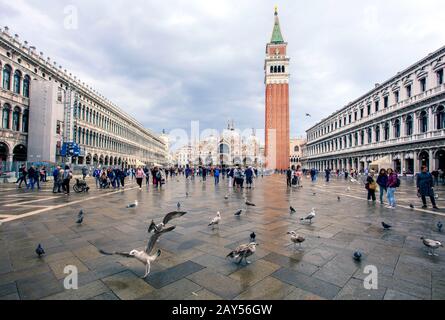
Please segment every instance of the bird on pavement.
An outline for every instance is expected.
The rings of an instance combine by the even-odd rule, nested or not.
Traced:
[[[315,212],[315,208],[312,208],[311,212],[304,218],[299,219],[302,221],[309,221],[311,225],[312,224],[312,220],[314,219],[316,215]]]
[[[301,244],[306,240],[304,236],[299,235],[294,231],[289,231],[291,232],[287,232],[287,234],[291,235],[291,240],[293,244],[294,242],[294,246],[295,248],[298,243],[301,248]]]
[[[438,256],[434,251],[440,247],[443,247],[442,243],[436,240],[428,239],[421,237],[420,239],[422,240],[424,245],[429,248],[428,254],[431,256]]]
[[[353,254],[353,256],[354,260],[359,261],[361,261],[362,257],[362,253],[359,251],[355,251]]]
[[[174,211],[166,214],[161,223],[157,224],[156,225],[153,219],[148,229],[148,233],[150,233],[153,231],[155,232],[153,233],[158,233],[162,231],[167,223],[173,219],[180,217],[187,213],[188,212],[178,211]]]
[[[242,263],[243,258],[247,264],[250,264],[251,262],[247,260],[248,257],[254,254],[256,250],[256,246],[258,246],[258,244],[254,242],[251,242],[251,243],[238,246],[235,250],[231,251],[226,257],[226,258],[231,257],[229,258],[235,259],[239,258],[238,264]]]
[[[438,221],[436,225],[439,232],[442,232],[443,225],[441,221]]]
[[[80,210],[78,214],[78,217],[76,223],[78,224],[82,224],[84,218],[84,214],[83,210]]]
[[[136,199],[135,202],[127,205],[127,208],[134,208],[138,206],[138,202]]]
[[[242,214],[243,210],[241,209],[237,211],[234,215],[236,216],[240,216]]]
[[[221,220],[221,216],[219,210],[216,215],[216,217],[214,217],[208,226],[212,226],[212,230],[214,229],[217,224],[219,228],[219,224]]]
[[[296,213],[296,211],[291,205],[290,207],[290,212],[291,214]]]
[[[133,258],[143,263],[146,267],[144,276],[141,278],[145,278],[150,274],[151,265],[161,254],[161,250],[158,249],[154,254],[150,254],[153,250],[155,244],[160,236],[164,233],[171,231],[175,227],[171,227],[154,234],[151,236],[145,249],[146,250],[140,251],[135,249],[128,252],[119,252],[109,253],[102,250],[99,250],[100,253],[106,255],[119,255],[124,257]]]
[[[383,228],[386,230],[388,230],[392,228],[392,226],[388,224],[387,224],[384,222],[381,223]]]
[[[36,253],[39,257],[40,258],[43,254],[44,256],[45,252],[42,246],[40,245],[42,244],[38,244],[38,245],[35,251]]]
[[[250,235],[250,240],[251,242],[255,242],[256,236],[256,235],[253,231]]]

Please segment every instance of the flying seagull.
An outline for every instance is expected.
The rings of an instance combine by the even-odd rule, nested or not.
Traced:
[[[290,207],[290,212],[291,214],[296,213],[296,211],[291,205]]]
[[[439,256],[433,252],[440,247],[443,247],[442,243],[436,240],[428,239],[421,237],[420,239],[422,240],[424,245],[429,248],[429,250],[428,254],[431,256]]]
[[[307,221],[308,219],[311,225],[312,223],[312,219],[314,219],[316,214],[315,213],[315,208],[312,208],[311,212],[304,218],[299,219],[302,221]]]
[[[216,215],[216,217],[214,217],[208,226],[212,226],[212,231],[215,227],[215,225],[218,225],[219,228],[219,223],[221,220],[221,216],[219,210]]]
[[[42,244],[38,244],[38,246],[35,251],[36,253],[39,257],[40,258],[43,254],[44,256],[45,252],[42,246],[40,245]]]
[[[243,210],[241,209],[237,211],[234,215],[236,216],[240,216],[242,214]]]
[[[362,257],[362,253],[359,251],[355,251],[353,254],[353,256],[354,260],[359,261],[361,261]]]
[[[441,221],[439,221],[436,225],[439,232],[441,232],[443,227],[443,225]]]
[[[242,261],[244,259],[247,264],[251,263],[246,259],[250,256],[254,254],[256,250],[256,246],[258,246],[258,244],[254,242],[251,242],[251,243],[238,246],[238,247],[227,255],[226,258],[231,257],[229,258],[235,259],[240,258],[238,262],[239,265]]]
[[[157,233],[161,232],[167,223],[171,220],[182,216],[188,212],[178,211],[172,211],[174,212],[167,213],[161,223],[157,224],[152,220],[152,221],[148,229],[149,234],[150,233],[153,231],[156,233]]]
[[[255,232],[252,232],[250,235],[250,240],[251,242],[255,242],[256,236]]]
[[[153,250],[154,246],[161,234],[168,232],[174,229],[174,227],[170,227],[152,235],[144,251],[140,251],[135,249],[128,252],[119,252],[109,253],[102,250],[99,250],[100,253],[106,255],[119,255],[124,257],[133,258],[143,263],[146,267],[144,276],[141,278],[145,278],[150,274],[151,265],[161,254],[161,250],[158,249],[154,254],[150,254]]]
[[[134,208],[138,206],[138,202],[136,199],[135,202],[127,205],[127,208]]]
[[[78,214],[78,217],[76,223],[78,224],[82,224],[84,217],[84,215],[83,210],[80,210]]]
[[[382,227],[386,230],[388,230],[392,228],[392,226],[387,224],[384,222],[380,223],[382,224]]]
[[[287,234],[291,235],[291,240],[294,244],[295,247],[298,243],[301,248],[301,244],[306,240],[304,236],[299,235],[294,231],[289,231],[291,232],[287,232]]]

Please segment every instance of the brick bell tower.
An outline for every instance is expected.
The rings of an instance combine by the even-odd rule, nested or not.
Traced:
[[[274,19],[275,19],[271,40],[266,46],[266,56],[264,68],[265,72],[265,145],[266,167],[269,169],[277,169],[282,170],[289,168],[289,152],[290,140],[289,117],[289,58],[286,54],[287,44],[283,39],[281,32],[278,15],[277,7],[275,7]]]

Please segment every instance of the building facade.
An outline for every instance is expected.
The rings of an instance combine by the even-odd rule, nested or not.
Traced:
[[[385,158],[390,165],[399,172],[414,173],[419,172],[422,165],[427,165],[430,171],[440,168],[445,171],[445,119],[444,115],[445,97],[444,69],[445,65],[445,48],[444,46],[381,84],[376,84],[375,88],[307,130],[307,145],[303,159],[305,167],[323,170],[327,168],[344,170],[355,169],[361,172],[374,163]]]
[[[5,162],[9,164],[18,161],[43,162],[56,162],[67,161],[61,155],[63,142],[74,142],[80,146],[81,155],[68,159],[75,164],[132,166],[142,163],[164,163],[168,150],[165,139],[145,128],[137,121],[90,87],[69,73],[49,58],[45,58],[42,52],[37,53],[36,48],[20,41],[18,35],[12,36],[6,26],[0,33],[0,113],[1,117],[0,136],[0,160],[5,171]]]
[[[239,164],[245,166],[250,165],[260,167],[264,166],[264,148],[261,146],[259,138],[256,136],[255,129],[248,133],[236,129],[233,122],[229,122],[228,127],[219,134],[213,133],[203,138],[198,141],[182,147],[174,152],[173,161],[176,166],[180,167],[184,167],[188,165],[196,167],[201,165],[214,166],[231,166]]]
[[[289,122],[289,58],[287,55],[287,45],[282,36],[278,17],[277,8],[275,8],[275,19],[273,31],[270,43],[266,44],[266,56],[264,68],[265,73],[265,148],[266,164],[267,168],[280,170],[287,169],[289,162],[289,143],[290,139]]]
[[[289,148],[290,154],[290,158],[289,162],[290,162],[289,166],[292,167],[293,165],[296,169],[297,166],[302,166],[302,161],[301,163],[304,147],[305,149],[306,143],[306,139],[304,138],[293,138],[291,139],[290,140],[290,150]]]

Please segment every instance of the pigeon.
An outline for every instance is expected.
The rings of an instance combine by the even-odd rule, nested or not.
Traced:
[[[411,209],[414,209],[414,205],[412,203],[409,205]]]
[[[239,265],[242,261],[244,259],[247,264],[250,264],[251,262],[247,260],[248,257],[254,254],[256,250],[256,246],[258,246],[258,244],[254,242],[251,242],[251,243],[238,246],[238,247],[227,255],[226,258],[231,257],[229,258],[235,259],[240,258],[238,262]]]
[[[138,206],[138,202],[136,199],[135,202],[131,204],[129,204],[128,203],[127,208],[134,208]]]
[[[42,246],[40,245],[42,244],[38,244],[38,246],[35,251],[36,253],[39,257],[40,258],[43,254],[44,256],[45,252]]]
[[[338,201],[342,200],[341,199],[340,196],[337,197]]]
[[[296,213],[296,211],[291,205],[290,207],[290,212],[291,214]]]
[[[439,232],[442,232],[443,225],[441,221],[438,221],[436,225]]]
[[[291,241],[294,243],[295,247],[298,243],[301,248],[301,244],[306,240],[304,236],[299,235],[294,231],[289,231],[291,232],[287,232],[287,234],[291,235]]]
[[[153,233],[158,233],[162,231],[167,223],[171,220],[182,216],[188,212],[178,211],[172,211],[174,212],[167,213],[163,219],[163,220],[161,223],[157,224],[152,220],[152,221],[148,229],[148,233],[150,233],[153,231],[155,232]]]
[[[149,275],[151,267],[151,263],[153,263],[161,254],[161,250],[158,249],[154,254],[150,254],[153,250],[154,246],[161,234],[171,231],[176,227],[170,227],[152,235],[144,251],[140,251],[135,249],[128,252],[119,252],[109,253],[102,250],[99,250],[100,253],[106,255],[119,255],[124,257],[133,258],[141,262],[146,266],[145,273],[142,279],[145,279]]]
[[[250,235],[250,240],[251,242],[255,242],[256,236],[256,235],[253,231]]]
[[[82,224],[84,217],[84,215],[83,210],[80,210],[79,214],[78,212],[78,217],[76,223],[78,224]]]
[[[422,240],[424,245],[429,248],[429,250],[428,254],[431,256],[439,256],[433,252],[440,247],[443,247],[442,243],[436,240],[428,239],[421,237],[420,239]]]
[[[242,214],[243,210],[241,209],[237,211],[234,215],[236,216],[240,216]]]
[[[245,204],[248,206],[257,206],[255,204],[251,202],[246,199]]]
[[[214,229],[215,225],[218,225],[219,227],[219,223],[221,220],[221,216],[219,210],[216,215],[216,217],[214,217],[208,226],[212,226],[212,229]]]
[[[310,224],[312,223],[312,219],[314,219],[316,214],[315,213],[315,208],[312,208],[312,211],[304,218],[299,219],[302,221],[306,221],[309,220]]]
[[[386,230],[388,230],[392,228],[392,226],[387,224],[384,222],[380,223],[382,224],[382,227]]]
[[[361,261],[362,257],[362,253],[359,251],[355,251],[353,255],[354,260],[359,261]]]
[[[178,201],[177,206],[178,211],[179,211],[181,206],[180,201],[179,203]]]

